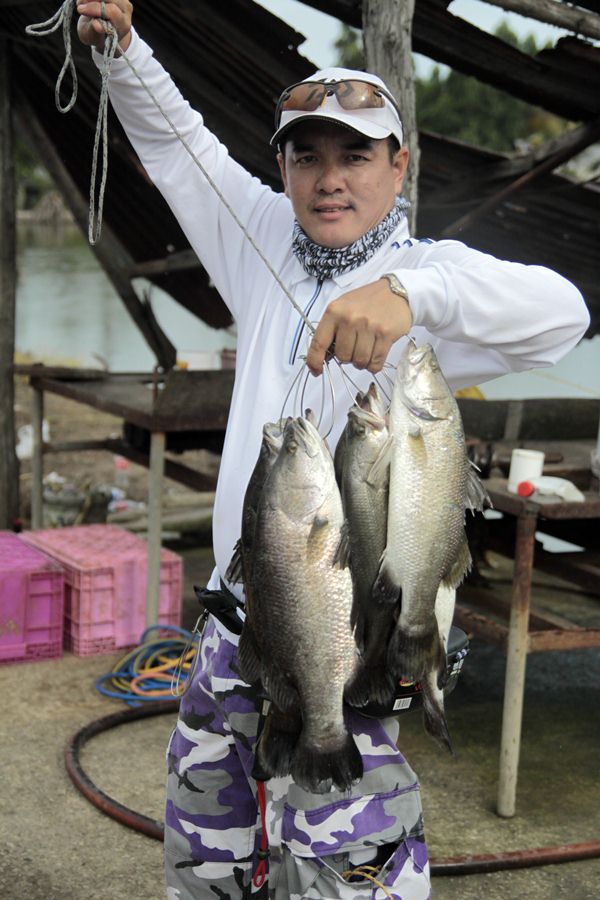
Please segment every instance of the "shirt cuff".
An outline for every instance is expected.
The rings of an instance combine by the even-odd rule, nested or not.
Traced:
[[[123,71],[130,71],[127,63],[123,57],[126,56],[131,64],[135,64],[153,53],[148,46],[139,36],[132,25],[131,32],[131,41],[125,53],[114,57],[111,67],[111,75]],[[103,53],[92,47],[92,58],[96,66],[101,70],[103,63]]]

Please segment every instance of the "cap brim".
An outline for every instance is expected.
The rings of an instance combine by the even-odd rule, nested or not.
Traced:
[[[363,120],[360,115],[361,109],[350,112],[335,110],[321,109],[313,112],[295,111],[287,111],[281,115],[286,116],[286,120],[273,135],[270,140],[270,145],[275,146],[281,142],[282,137],[292,128],[301,122],[308,121],[321,121],[325,120],[342,126],[370,138],[378,140],[387,138],[393,133],[390,128],[378,125],[370,121]]]

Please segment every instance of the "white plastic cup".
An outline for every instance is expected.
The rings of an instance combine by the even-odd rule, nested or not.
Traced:
[[[545,455],[542,451],[517,448],[512,451],[510,467],[507,487],[509,492],[518,493],[518,487],[519,483],[535,478],[542,475]]]

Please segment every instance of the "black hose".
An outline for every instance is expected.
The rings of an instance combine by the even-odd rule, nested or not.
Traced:
[[[123,824],[159,841],[164,841],[164,823],[150,818],[128,808],[99,789],[83,769],[79,758],[81,750],[90,739],[99,734],[125,723],[145,718],[176,712],[179,706],[179,700],[154,701],[151,704],[129,709],[97,719],[82,728],[70,739],[65,750],[65,763],[67,771],[76,788],[95,806],[102,812]]]
[[[76,788],[94,805],[102,812],[124,825],[159,841],[164,841],[164,823],[150,818],[127,807],[107,795],[96,786],[82,768],[79,758],[80,751],[87,742],[96,735],[125,723],[177,711],[180,700],[155,701],[150,705],[129,709],[97,719],[80,729],[70,740],[65,750],[65,762],[67,771]],[[600,841],[512,851],[503,853],[434,858],[429,861],[432,876],[460,876],[569,862],[600,857]]]

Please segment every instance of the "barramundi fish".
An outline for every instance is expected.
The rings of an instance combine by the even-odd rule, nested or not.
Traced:
[[[373,588],[386,543],[389,476],[389,466],[385,466],[381,476],[374,484],[370,479],[372,469],[386,449],[389,435],[387,426],[385,405],[375,383],[371,383],[367,393],[358,392],[355,403],[348,412],[348,421],[336,447],[335,466],[349,533],[350,563],[354,587],[354,610],[355,638],[362,655],[362,666],[348,698],[351,703],[359,706],[371,700],[385,704],[393,694],[394,684],[387,667],[386,656],[387,645],[394,623],[394,610],[392,606],[376,603],[373,598]]]
[[[452,749],[444,714],[442,689],[446,666],[446,653],[435,611],[439,589],[447,602],[469,569],[471,561],[464,526],[466,508],[482,509],[487,496],[467,456],[463,426],[457,403],[442,373],[433,349],[429,344],[419,347],[410,342],[398,366],[392,396],[389,422],[391,446],[387,540],[374,590],[376,596],[393,604],[400,602],[399,614],[388,648],[388,664],[393,676],[411,676],[422,684],[426,730]]]
[[[343,791],[363,776],[362,758],[345,723],[343,705],[345,688],[355,675],[359,660],[352,627],[352,579],[347,563],[347,542],[341,499],[330,452],[308,416],[291,420],[285,427],[282,446],[263,487],[257,513],[253,550],[253,601],[249,616],[250,629],[244,628],[239,645],[239,659],[242,676],[252,684],[260,679],[279,713],[294,719],[299,709],[302,722],[299,737],[292,728],[287,732],[276,731],[277,716],[270,716],[257,747],[258,762],[266,775],[291,774],[297,784],[311,791],[326,791],[333,785]]]

